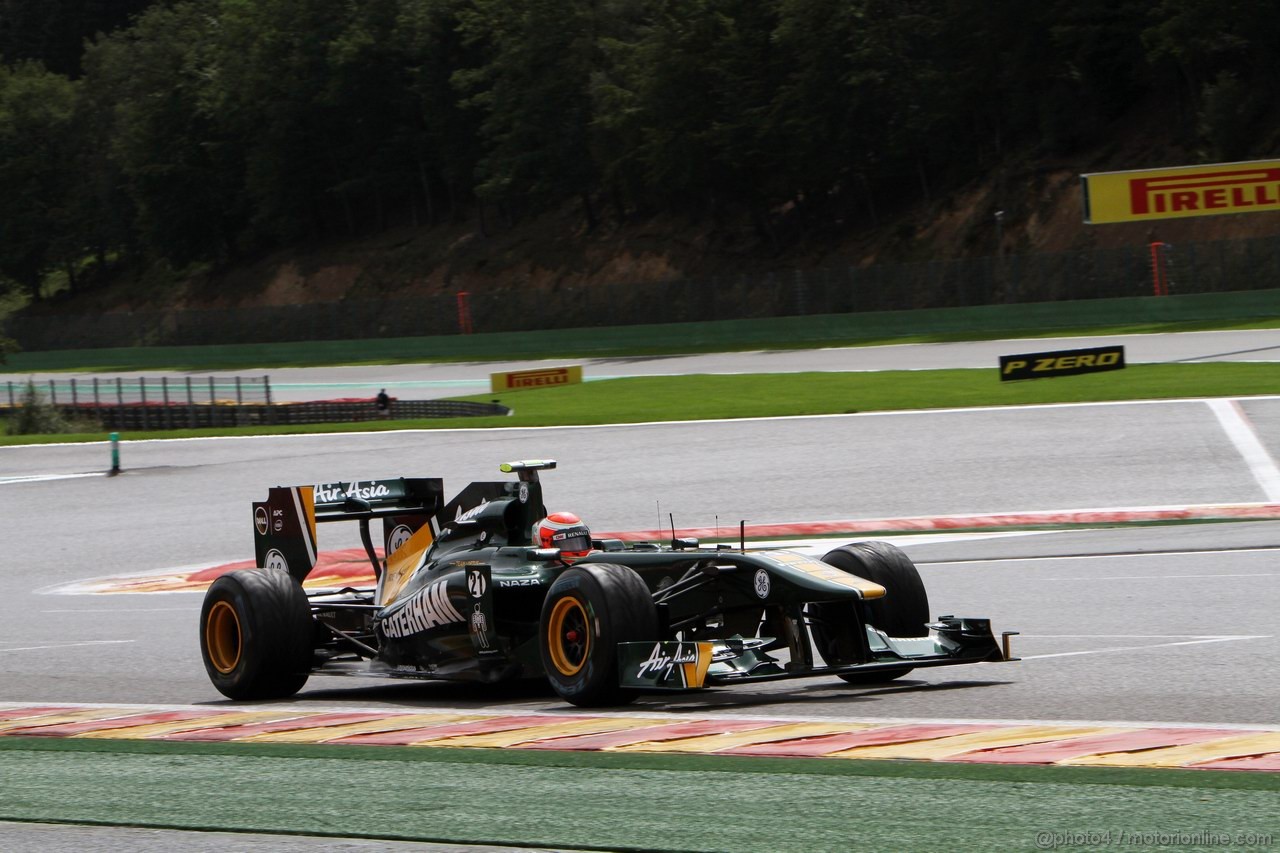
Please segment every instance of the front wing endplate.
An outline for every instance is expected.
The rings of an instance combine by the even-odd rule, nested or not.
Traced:
[[[619,643],[619,680],[622,687],[650,690],[688,690],[706,686],[706,676],[712,662],[714,644],[710,642],[659,641]]]

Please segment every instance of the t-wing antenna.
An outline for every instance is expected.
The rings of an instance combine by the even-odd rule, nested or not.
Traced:
[[[557,468],[556,460],[524,460],[502,463],[499,470],[504,473],[518,473],[519,481],[535,483],[539,482],[538,470],[551,470]]]

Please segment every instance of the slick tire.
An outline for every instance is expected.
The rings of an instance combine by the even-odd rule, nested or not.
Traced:
[[[584,708],[625,704],[633,701],[637,693],[619,687],[618,643],[656,639],[658,630],[657,612],[650,591],[637,573],[628,567],[611,564],[597,563],[569,568],[553,582],[544,601],[540,621],[540,652],[544,671],[557,694],[567,702]]]
[[[221,576],[212,584],[205,596],[200,619],[200,646],[206,670],[213,684],[224,696],[237,700],[286,698],[298,692],[309,678],[313,654],[312,641],[314,626],[306,596],[300,584],[286,572],[276,569],[237,570]]]
[[[822,557],[823,561],[841,570],[881,585],[886,589],[886,596],[862,604],[869,623],[892,637],[922,637],[928,635],[929,608],[926,592],[918,571],[908,556],[895,546],[886,542],[870,541],[849,544],[833,550]],[[810,605],[814,620],[813,632],[818,651],[828,663],[851,662],[858,639],[850,634],[859,628],[851,608],[859,606],[851,601]],[[872,684],[886,682],[906,675],[913,668],[904,667],[874,672],[841,674],[840,678],[852,684]]]

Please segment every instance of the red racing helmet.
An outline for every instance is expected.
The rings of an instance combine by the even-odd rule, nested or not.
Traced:
[[[590,530],[577,515],[569,512],[553,512],[535,526],[535,535],[540,548],[555,548],[561,550],[561,558],[566,562],[571,563],[587,555],[593,549]]]

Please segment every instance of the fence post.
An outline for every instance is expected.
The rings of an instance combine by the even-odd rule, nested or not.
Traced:
[[[162,391],[164,410],[164,424],[167,429],[173,429],[172,413],[170,407],[170,400],[167,380],[167,376],[162,377]]]
[[[8,380],[7,384],[8,390],[9,406],[11,410],[16,408],[16,401],[12,382]]]
[[[268,423],[272,425],[276,424],[275,410],[272,402],[270,386],[269,380],[269,376],[264,375],[263,380],[265,399],[265,403],[267,407],[267,413]]]
[[[113,432],[109,434],[111,454],[111,475],[116,475],[120,473],[119,437],[118,432]]]
[[[93,387],[94,405],[93,405],[95,412],[100,408],[99,385],[98,377],[93,377]]]
[[[48,381],[50,393],[50,404],[56,406],[57,402],[55,381],[52,378]]]
[[[78,406],[77,382],[75,378],[71,378],[71,404],[73,408]]]
[[[149,414],[147,410],[146,378],[141,376],[139,380],[140,398],[140,405],[142,429],[145,430],[149,428]]]
[[[188,410],[187,415],[188,421],[187,426],[194,429],[198,426],[196,417],[192,390],[191,377],[187,376],[185,380]]]
[[[217,409],[215,393],[215,382],[213,376],[208,376],[210,408],[210,426],[216,426],[216,413]]]

